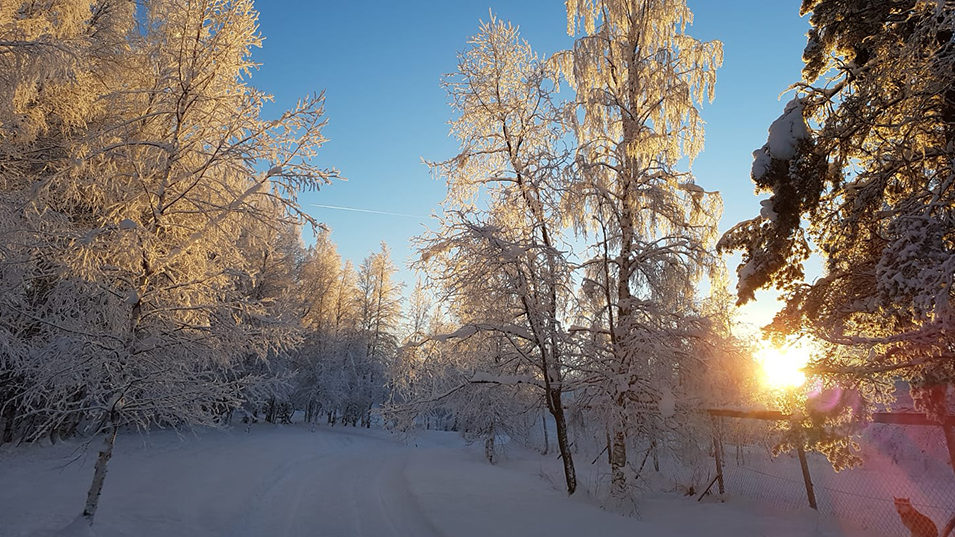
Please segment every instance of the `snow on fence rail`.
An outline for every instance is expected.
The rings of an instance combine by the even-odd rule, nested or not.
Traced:
[[[779,436],[775,424],[790,417],[775,411],[745,411],[714,409],[709,411],[714,421],[714,461],[718,476],[727,496],[743,498],[767,509],[788,510],[804,509],[812,503],[822,516],[832,519],[842,525],[865,530],[872,535],[894,536],[908,533],[895,509],[894,497],[910,498],[912,505],[935,522],[940,531],[955,514],[955,474],[950,466],[944,429],[917,413],[884,413],[875,415],[861,442],[863,465],[836,473],[822,454],[809,452],[805,456],[805,465],[801,465],[798,452],[772,456],[772,448]],[[955,425],[955,418],[948,418],[947,426]]]

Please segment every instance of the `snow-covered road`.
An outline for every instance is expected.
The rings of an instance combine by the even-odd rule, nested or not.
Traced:
[[[481,461],[479,451],[465,449],[456,435],[436,433],[407,444],[381,431],[324,427],[312,432],[301,426],[281,427],[261,426],[248,433],[241,429],[230,432],[209,432],[180,439],[164,431],[143,440],[132,434],[119,439],[97,515],[97,536],[229,536],[242,537],[277,536],[433,537],[459,535],[516,535],[516,528],[562,527],[562,535],[580,535],[571,531],[591,519],[614,520],[622,531],[635,521],[607,513],[587,504],[571,503],[564,522],[534,519],[553,516],[554,504],[565,497],[535,476],[519,476]],[[64,466],[69,446],[30,447],[0,452],[0,535],[22,536],[67,525],[82,504],[96,449],[90,449],[83,458]],[[428,505],[423,507],[419,496],[424,496]]]
[[[514,448],[498,466],[485,463],[479,449],[467,447],[452,433],[428,433],[407,444],[381,431],[323,427],[313,432],[302,426],[260,426],[251,431],[209,432],[180,439],[168,431],[143,439],[135,435],[120,436],[97,515],[96,534],[100,537],[305,537],[533,537],[630,536],[638,534],[667,536],[820,535],[815,523],[804,516],[780,518],[762,513],[748,513],[739,506],[697,503],[677,497],[645,502],[644,522],[603,511],[582,495],[569,499],[553,484],[555,464],[552,456],[544,458]],[[96,450],[66,467],[64,459],[76,445],[0,450],[0,536],[49,535],[48,531],[67,526],[82,506]]]
[[[339,429],[332,431],[347,449],[334,449],[320,453],[304,455],[287,460],[262,482],[248,508],[225,535],[253,537],[267,535],[290,537],[319,534],[364,537],[394,537],[410,535],[425,537],[436,537],[442,535],[423,514],[408,484],[406,473],[412,451],[405,446],[369,435]]]

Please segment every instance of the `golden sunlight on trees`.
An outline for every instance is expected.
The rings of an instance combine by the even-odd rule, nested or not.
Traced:
[[[516,27],[492,17],[470,41],[471,48],[459,56],[458,71],[444,81],[456,114],[451,129],[461,145],[459,155],[431,166],[449,182],[445,217],[438,232],[421,238],[421,260],[445,297],[464,307],[454,307],[460,333],[477,334],[486,342],[473,350],[493,353],[499,366],[483,372],[496,375],[503,391],[513,389],[501,375],[527,374],[539,389],[540,401],[554,420],[567,490],[572,494],[577,486],[563,400],[569,333],[563,328],[570,300],[571,274],[563,243],[565,232],[560,213],[561,196],[570,154],[559,143],[565,129],[560,122],[560,111],[554,101],[554,74],[519,35]],[[475,207],[474,200],[481,195],[489,199],[486,208]],[[493,437],[494,425],[484,428]]]
[[[716,224],[722,205],[719,196],[698,186],[690,174],[677,168],[682,159],[693,160],[703,146],[703,125],[699,107],[713,96],[717,68],[723,60],[720,42],[701,42],[684,33],[693,16],[683,0],[586,0],[567,2],[568,32],[576,37],[573,48],[554,57],[563,76],[576,93],[568,115],[576,140],[575,173],[563,206],[573,225],[590,239],[584,292],[595,297],[594,311],[586,311],[590,365],[602,378],[598,400],[602,400],[608,429],[612,496],[619,502],[626,501],[629,476],[627,457],[628,438],[638,434],[652,444],[663,432],[672,413],[647,411],[646,403],[680,398],[679,370],[701,365],[692,341],[705,335],[707,322],[694,305],[697,284],[718,265],[712,249],[716,236]]]
[[[955,2],[949,0],[802,0],[801,14],[810,15],[802,75],[753,158],[749,179],[766,198],[759,211],[718,237],[724,200],[701,171],[706,107],[713,101],[724,44],[696,39],[688,0],[566,0],[566,49],[541,56],[511,23],[492,15],[475,29],[440,85],[449,99],[451,152],[424,163],[446,192],[443,200],[415,232],[411,279],[385,242],[364,257],[343,246],[299,204],[299,196],[341,177],[319,162],[326,126],[324,93],[314,93],[270,117],[272,96],[253,86],[253,51],[264,44],[253,0],[0,0],[0,445],[84,438],[102,441],[77,526],[93,527],[113,450],[124,433],[246,423],[329,425],[380,426],[401,433],[440,428],[481,444],[488,463],[498,464],[517,443],[550,457],[549,479],[569,494],[591,494],[618,512],[635,515],[643,489],[660,483],[693,496],[723,480],[723,434],[735,436],[738,467],[755,452],[797,451],[809,488],[807,451],[823,453],[837,470],[861,461],[860,432],[872,421],[926,425],[945,439],[955,465],[955,220]],[[400,101],[404,80],[362,85],[357,110],[442,148],[412,124],[434,107]],[[784,305],[757,340],[743,337],[738,308],[766,288],[778,291]],[[278,506],[293,466],[318,459],[291,458],[253,500],[262,511]],[[394,165],[387,151],[403,145],[362,127],[361,158]],[[414,215],[309,202],[364,218]],[[378,466],[387,483],[406,493],[404,467]],[[735,296],[722,254],[741,251]],[[422,187],[380,173],[406,194],[387,201],[402,204]],[[386,75],[348,59],[348,80]],[[719,418],[756,417],[769,423],[729,430]],[[384,86],[395,103],[385,115],[369,95]],[[803,267],[809,258],[822,260],[823,275],[811,279]],[[382,230],[369,220],[355,220],[360,235]],[[295,15],[309,11],[291,2],[274,2]],[[440,37],[422,24],[422,42]]]

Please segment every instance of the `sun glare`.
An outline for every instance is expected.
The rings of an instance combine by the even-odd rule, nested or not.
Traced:
[[[764,384],[771,389],[794,389],[803,385],[807,379],[803,370],[809,359],[809,351],[803,345],[792,345],[780,347],[767,343],[756,352],[756,358],[762,369],[762,379]]]

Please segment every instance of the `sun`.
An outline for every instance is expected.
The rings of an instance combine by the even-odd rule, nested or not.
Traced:
[[[800,387],[806,382],[806,376],[803,370],[809,359],[810,351],[804,345],[794,344],[783,346],[776,346],[765,342],[757,351],[755,356],[762,369],[762,381],[768,388],[780,390],[793,389]]]

